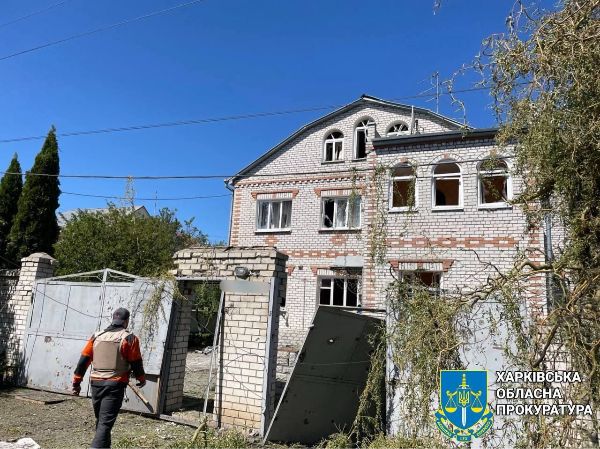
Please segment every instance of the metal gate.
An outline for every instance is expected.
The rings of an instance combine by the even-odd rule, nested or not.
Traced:
[[[139,337],[147,381],[143,393],[151,404],[151,410],[128,389],[123,409],[148,413],[160,413],[165,389],[160,381],[164,365],[164,351],[169,338],[173,295],[172,283],[134,276],[109,269],[98,271],[45,279],[36,281],[33,288],[33,301],[29,312],[24,335],[24,383],[29,387],[64,393],[70,390],[74,370],[85,342],[96,331],[106,328],[112,320],[112,312],[119,307],[126,307],[131,313],[129,329]],[[82,394],[90,396],[89,369],[82,383]]]

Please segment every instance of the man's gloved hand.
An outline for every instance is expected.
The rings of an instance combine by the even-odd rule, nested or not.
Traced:
[[[75,396],[79,396],[79,395],[81,391],[81,387],[80,383],[75,383],[75,381],[72,385],[72,394]]]
[[[145,386],[146,384],[146,380],[144,379],[138,379],[137,383],[136,384],[137,387],[141,388]]]

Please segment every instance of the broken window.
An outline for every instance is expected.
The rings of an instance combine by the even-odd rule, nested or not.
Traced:
[[[397,167],[392,171],[390,208],[394,210],[407,210],[416,206],[416,179],[414,167],[410,165],[406,164]]]
[[[349,196],[340,198],[324,198],[322,202],[322,227],[329,229],[344,229],[359,228],[361,223],[360,211],[361,207],[361,197],[354,197],[352,201]]]
[[[354,142],[354,159],[361,159],[366,158],[367,154],[366,153],[367,142],[368,132],[368,128],[369,120],[365,120],[360,122],[355,129]]]
[[[505,205],[509,198],[510,184],[510,177],[506,162],[502,160],[487,160],[481,164],[479,172],[479,204],[488,206],[493,205]]]
[[[460,166],[452,161],[444,161],[436,165],[433,174],[433,206],[437,208],[454,208],[462,206],[462,187]]]
[[[432,294],[438,294],[441,292],[442,274],[441,272],[429,271],[422,271],[418,270],[416,271],[405,271],[401,272],[401,280],[415,286],[427,288]]]
[[[333,306],[356,307],[361,307],[360,278],[356,277],[325,277],[320,279],[319,286],[319,304]]]
[[[257,229],[262,230],[288,230],[291,226],[291,218],[292,200],[270,200],[268,201],[259,201],[258,206]]]
[[[343,159],[343,133],[335,131],[331,133],[326,139],[324,143],[324,161],[327,162],[338,161]]]
[[[398,136],[406,134],[409,134],[409,130],[408,125],[402,122],[398,122],[398,123],[393,124],[389,127],[387,131],[386,136],[390,137],[393,136]]]

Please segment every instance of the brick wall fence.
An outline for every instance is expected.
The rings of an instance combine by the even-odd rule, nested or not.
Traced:
[[[28,313],[32,300],[32,291],[33,285],[36,280],[53,276],[57,261],[45,253],[35,253],[21,260],[21,270],[1,270],[0,275],[0,383],[18,381],[19,369],[22,358],[22,350],[21,343]]]
[[[198,282],[236,279],[234,271],[237,266],[247,267],[251,274],[249,280],[268,284],[274,289],[272,301],[269,294],[245,293],[226,293],[220,338],[219,365],[217,371],[217,388],[214,407],[217,423],[223,426],[234,426],[263,433],[274,412],[275,400],[279,312],[281,302],[285,299],[287,274],[286,269],[287,256],[270,247],[228,247],[224,248],[192,248],[180,251],[174,257],[176,268],[173,273],[181,279],[184,291],[189,291],[193,283]]]

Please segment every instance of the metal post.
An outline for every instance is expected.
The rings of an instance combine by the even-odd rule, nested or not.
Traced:
[[[214,337],[213,338],[213,344],[209,369],[208,384],[207,384],[203,407],[203,416],[205,417],[207,413],[207,406],[210,387],[215,356],[217,352],[216,348],[219,337],[220,331],[221,318],[223,313],[224,305],[224,301],[225,293],[221,292],[220,300],[217,318]]]
[[[260,432],[263,438],[266,434],[267,427],[269,423],[268,409],[269,391],[269,378],[271,369],[270,356],[271,351],[272,323],[275,318],[273,313],[276,288],[276,282],[277,278],[272,278],[271,281],[268,303],[267,333],[266,337],[265,348],[263,380],[262,405],[261,424]]]
[[[103,271],[102,269],[102,283],[101,304],[101,305],[100,311],[101,315],[104,308],[106,289],[106,284],[108,276],[108,269],[104,269]],[[100,331],[102,320],[102,315],[99,317],[97,331]]]

